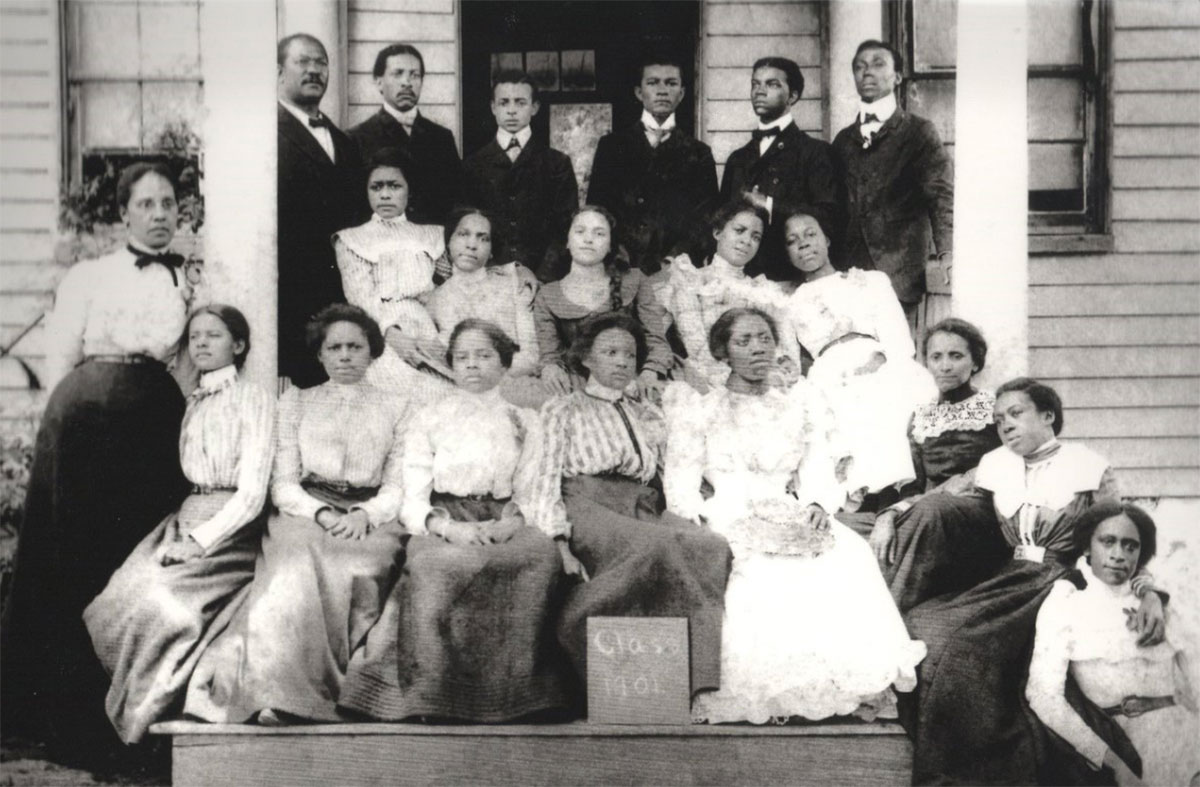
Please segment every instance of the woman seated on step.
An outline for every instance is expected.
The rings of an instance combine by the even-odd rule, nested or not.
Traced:
[[[450,389],[442,362],[444,349],[438,339],[438,331],[423,302],[433,290],[436,263],[445,255],[441,226],[416,224],[405,218],[409,197],[411,161],[404,152],[394,148],[379,149],[367,163],[366,194],[374,215],[364,224],[337,232],[332,239],[347,301],[365,310],[380,326],[386,342],[385,351],[369,366],[367,382],[419,401],[432,400]]]
[[[338,303],[324,308],[308,325],[308,344],[331,379],[311,389],[288,389],[278,405],[278,443],[271,482],[272,510],[248,594],[229,625],[200,657],[188,689],[184,714],[215,722],[277,722],[291,716],[324,721],[339,720],[336,707],[349,660],[375,622],[391,588],[403,552],[404,532],[398,521],[401,499],[401,457],[409,404],[396,393],[374,387],[364,380],[369,363],[383,352],[384,341],[376,322],[359,307]]]
[[[437,325],[441,342],[447,346],[452,333],[464,319],[478,319],[492,322],[505,332],[518,347],[506,372],[499,384],[500,393],[508,400],[522,406],[538,406],[545,398],[535,377],[539,361],[538,342],[534,324],[533,302],[538,282],[531,272],[516,263],[491,265],[493,242],[493,225],[490,216],[477,208],[465,207],[452,211],[445,224],[445,243],[453,274],[434,290],[427,302],[428,311]]]
[[[187,352],[200,374],[199,385],[188,397],[179,444],[181,468],[193,486],[191,495],[144,538],[82,614],[97,655],[112,679],[105,704],[110,718],[122,740],[132,744],[142,739],[152,723],[178,712],[196,661],[239,603],[238,596],[253,577],[274,450],[275,402],[269,394],[239,375],[250,349],[250,328],[243,314],[234,307],[212,303],[193,312],[185,328]]]
[[[716,687],[719,683],[722,610],[731,557],[726,540],[664,510],[659,493],[652,487],[664,455],[666,436],[664,416],[658,405],[630,395],[631,386],[649,355],[643,326],[624,313],[604,313],[581,323],[567,358],[582,385],[571,393],[551,399],[540,412],[540,438],[533,461],[528,519],[556,542],[571,584],[558,623],[558,637],[582,679],[586,677],[586,620],[591,615],[689,617],[692,692]]]
[[[766,210],[745,201],[732,201],[719,208],[709,220],[713,248],[710,257],[698,268],[686,254],[673,258],[667,280],[657,294],[673,319],[687,354],[678,373],[701,392],[724,387],[730,372],[728,363],[713,357],[709,349],[709,333],[714,323],[730,308],[752,306],[764,310],[778,323],[782,320],[787,301],[783,287],[763,275],[749,276],[745,272],[756,256],[769,220]],[[772,371],[772,381],[783,388],[793,383],[800,375],[799,349],[793,335],[784,335],[778,349],[777,367]]]
[[[665,396],[669,433],[664,484],[669,510],[728,540],[735,556],[726,592],[719,691],[699,694],[692,705],[696,721],[765,723],[795,716],[819,720],[833,715],[896,716],[893,690],[912,691],[916,665],[926,653],[923,644],[909,638],[865,539],[832,518],[847,496],[838,472],[846,455],[828,405],[819,391],[802,380],[785,392],[769,384],[776,361],[778,328],[769,313],[750,307],[725,311],[710,330],[710,355],[732,368],[725,385],[702,395],[683,383],[671,383]],[[701,490],[706,481],[713,494],[706,499]]]
[[[403,462],[403,521],[412,536],[407,545],[404,568],[361,658],[353,661],[341,697],[341,706],[377,719],[396,720],[418,716],[497,722],[567,706],[562,661],[554,637],[554,620],[562,587],[562,563],[553,539],[526,523],[527,503],[518,503],[523,449],[536,433],[536,414],[505,401],[499,388],[520,349],[496,324],[472,318],[460,322],[450,334],[446,359],[458,382],[454,392],[416,412],[407,429]],[[368,650],[384,649],[377,660]]]
[[[1200,785],[1200,728],[1190,660],[1196,658],[1194,632],[1184,632],[1169,614],[1166,619],[1166,637],[1156,645],[1144,645],[1130,617],[1138,604],[1132,580],[1156,552],[1156,527],[1149,514],[1129,503],[1105,502],[1090,508],[1077,522],[1074,534],[1075,546],[1082,554],[1076,576],[1055,582],[1037,616],[1036,634],[1026,693],[1030,705],[1042,722],[1073,748],[1093,771],[1105,767],[1113,771],[1117,784]],[[1124,732],[1128,739],[1115,744],[1101,737],[1069,702],[1066,687],[1069,679]]]
[[[1079,443],[1058,441],[1063,424],[1063,406],[1052,387],[1028,378],[1016,378],[997,389],[994,420],[1004,445],[986,454],[975,470],[944,483],[942,493],[982,499],[969,526],[980,534],[997,530],[1012,551],[1010,559],[996,567],[990,576],[966,590],[937,596],[904,613],[911,634],[925,642],[930,653],[918,670],[918,686],[911,702],[902,701],[902,719],[914,739],[914,784],[975,782],[1034,783],[1044,763],[1044,746],[1038,745],[1036,720],[1027,711],[1021,689],[1027,673],[1038,611],[1055,581],[1065,576],[1075,563],[1074,525],[1088,508],[1104,501],[1120,500],[1116,476],[1108,460]],[[1138,585],[1141,600],[1135,617],[1145,645],[1162,639],[1163,603],[1146,582]],[[916,503],[926,516],[960,515],[928,497]]]

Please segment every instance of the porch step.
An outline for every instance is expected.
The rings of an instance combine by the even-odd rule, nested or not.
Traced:
[[[211,724],[177,721],[153,725],[151,733],[173,737],[173,783],[176,787],[238,785],[341,785],[464,784],[515,785],[764,784],[811,785],[835,783],[870,785],[905,785],[911,780],[911,746],[901,727],[893,723],[837,723],[785,726],[720,725],[670,726],[610,726],[579,722],[549,725],[500,725],[341,724],[274,727]]]

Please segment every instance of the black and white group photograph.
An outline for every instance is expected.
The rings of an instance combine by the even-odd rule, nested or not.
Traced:
[[[0,0],[0,786],[239,787],[246,785],[1200,785],[1200,0]]]

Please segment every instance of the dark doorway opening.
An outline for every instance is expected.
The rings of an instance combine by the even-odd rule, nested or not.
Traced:
[[[496,132],[489,106],[493,61],[539,71],[546,80],[555,72],[557,88],[541,90],[541,109],[532,122],[533,132],[548,139],[552,106],[559,104],[611,104],[613,129],[635,123],[642,110],[632,92],[637,79],[637,64],[645,51],[671,53],[682,61],[684,84],[689,88],[675,116],[680,127],[693,134],[695,122],[695,56],[698,37],[700,12],[698,0],[513,0],[462,0],[462,100],[464,153],[470,153],[488,142]]]

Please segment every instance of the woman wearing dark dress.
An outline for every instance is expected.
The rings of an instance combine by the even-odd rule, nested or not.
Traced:
[[[446,361],[458,380],[455,391],[419,410],[409,424],[404,442],[402,518],[410,534],[404,569],[369,640],[385,650],[381,658],[352,662],[339,704],[378,719],[402,719],[419,715],[493,723],[566,706],[562,660],[555,642],[553,625],[559,597],[562,563],[552,539],[526,523],[518,491],[525,442],[536,429],[536,414],[502,399],[500,384],[519,348],[496,324],[468,317],[449,336]]]
[[[46,740],[74,760],[92,762],[121,746],[103,711],[109,680],[93,652],[80,614],[140,541],[183,499],[188,485],[180,468],[179,439],[185,404],[183,394],[163,363],[174,354],[186,322],[191,290],[182,269],[183,257],[167,251],[177,227],[178,209],[171,173],[161,164],[138,163],[123,171],[118,184],[119,211],[129,231],[128,246],[99,259],[77,263],[61,282],[46,331],[46,378],[52,392],[38,433],[10,602],[7,610],[3,638],[4,731]]]
[[[917,481],[905,489],[914,492],[877,515],[869,538],[898,606],[902,612],[933,596],[964,589],[988,577],[1010,553],[996,527],[978,527],[977,522],[987,521],[989,510],[982,498],[937,494],[938,488],[953,477],[976,468],[982,456],[1001,445],[993,419],[995,397],[989,392],[975,389],[971,379],[985,367],[988,344],[974,324],[952,317],[931,328],[924,339],[923,354],[940,392],[937,401],[918,408],[910,422],[909,435]]]
[[[996,392],[995,421],[1004,445],[988,453],[952,493],[987,501],[986,514],[970,524],[977,529],[996,528],[1013,552],[991,577],[964,591],[934,597],[904,614],[912,637],[926,642],[929,654],[919,667],[916,693],[901,697],[901,718],[914,741],[913,783],[1034,783],[1046,754],[1035,718],[1027,712],[1022,690],[1027,676],[1038,610],[1056,580],[1066,575],[1075,561],[1074,525],[1079,516],[1098,501],[1120,499],[1115,474],[1108,461],[1083,445],[1057,440],[1063,421],[1061,401],[1053,388],[1027,378],[1018,378],[1001,386]],[[1144,591],[1139,615],[1149,640],[1162,638],[1163,609],[1158,594]]]
[[[666,437],[665,417],[657,405],[626,395],[648,351],[641,325],[625,314],[604,314],[581,325],[571,351],[572,364],[586,384],[579,390],[550,400],[541,410],[539,451],[534,460],[528,517],[535,526],[556,540],[566,573],[580,580],[568,591],[557,634],[581,677],[586,676],[586,624],[591,615],[689,617],[692,692],[718,687],[724,592],[733,557],[725,539],[665,510],[660,494],[649,486],[663,461]]]

